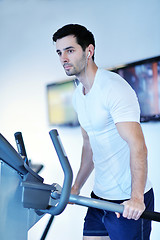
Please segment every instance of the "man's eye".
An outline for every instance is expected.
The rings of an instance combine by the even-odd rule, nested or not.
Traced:
[[[62,53],[61,52],[57,52],[57,53],[60,57]]]
[[[68,50],[68,53],[73,53],[74,51],[75,50],[72,49]]]

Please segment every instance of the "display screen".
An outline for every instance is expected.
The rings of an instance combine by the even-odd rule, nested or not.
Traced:
[[[160,57],[154,57],[156,58],[152,58],[137,62],[132,63],[125,66],[112,69],[112,71],[116,72],[124,78],[131,86],[135,91],[137,95],[139,101],[141,112],[141,121],[155,120],[159,120],[160,118]]]
[[[65,82],[55,83],[48,85],[47,86],[48,107],[48,109],[49,121],[50,125],[65,125],[76,126],[78,125],[78,121],[76,112],[74,110],[72,103],[72,96],[75,88],[75,84],[74,81],[67,81]]]

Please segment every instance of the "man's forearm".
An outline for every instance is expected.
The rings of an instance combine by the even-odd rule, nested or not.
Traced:
[[[127,201],[123,202],[124,207],[123,216],[129,219],[133,219],[137,220],[145,209],[144,200],[144,191],[146,183],[147,175],[147,150],[142,130],[140,124],[137,122],[123,122],[115,124],[120,135],[128,144],[130,151],[130,160],[131,178],[132,182],[131,191],[131,199]],[[121,215],[117,214],[118,218]]]
[[[132,187],[131,198],[134,199],[141,199],[143,200],[144,191],[146,183],[147,175],[147,149],[144,143],[142,146],[137,146],[139,147],[134,146],[132,150],[131,148],[131,158],[130,163],[131,169]]]
[[[131,152],[131,158],[130,162],[131,166],[131,176],[132,182],[131,195],[131,199],[123,203],[124,207],[123,216],[129,219],[133,219],[138,220],[145,209],[144,198],[144,192],[146,183],[147,175],[147,150],[145,144],[144,144],[142,148],[139,144],[137,149],[135,144],[134,149],[130,148]],[[120,216],[119,214],[118,217]]]
[[[82,150],[82,156],[80,168],[77,175],[75,182],[72,188],[72,193],[79,194],[80,191],[82,187],[88,178],[94,168],[94,165],[92,159],[92,150],[87,148],[87,147],[84,146]]]

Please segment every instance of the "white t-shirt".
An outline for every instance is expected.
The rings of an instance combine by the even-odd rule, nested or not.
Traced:
[[[95,169],[95,178],[93,191],[99,197],[112,200],[121,200],[130,198],[131,194],[131,183],[130,160],[130,151],[127,143],[120,137],[115,124],[119,122],[131,121],[134,122],[139,122],[140,112],[139,106],[136,94],[127,82],[122,77],[115,73],[102,69],[98,69],[91,89],[88,94],[84,95],[83,92],[83,85],[80,83],[74,93],[73,98],[73,105],[78,115],[79,122],[82,127],[88,134],[93,153],[93,158]],[[145,192],[151,188],[150,182],[147,180]]]

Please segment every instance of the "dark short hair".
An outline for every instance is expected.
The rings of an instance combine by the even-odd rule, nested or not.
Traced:
[[[60,39],[69,35],[74,35],[76,38],[78,44],[82,47],[83,51],[91,44],[95,47],[95,40],[93,35],[88,29],[81,25],[77,24],[68,24],[59,29],[53,34],[53,38],[52,38],[55,43],[58,39]],[[94,54],[92,58],[94,61]]]

